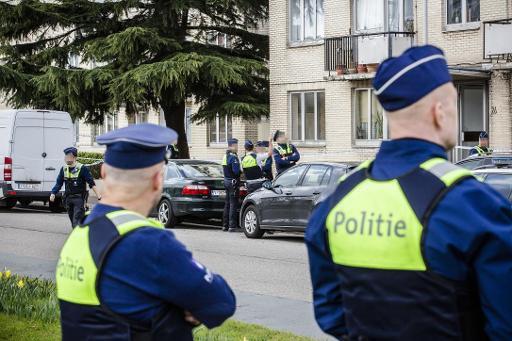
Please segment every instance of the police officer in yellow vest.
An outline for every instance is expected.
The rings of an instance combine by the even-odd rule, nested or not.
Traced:
[[[103,199],[72,232],[62,249],[56,271],[57,290],[61,313],[62,339],[66,341],[85,340],[192,340],[192,329],[201,322],[210,328],[220,325],[233,314],[236,306],[234,294],[223,278],[213,273],[194,259],[189,251],[175,237],[171,231],[165,231],[162,225],[147,217],[154,206],[160,199],[165,171],[166,146],[176,140],[176,133],[167,128],[151,124],[138,124],[110,132],[97,138],[98,143],[106,145],[105,162],[101,171],[104,183]]]
[[[254,145],[251,140],[247,140],[244,145],[245,151],[246,153],[242,159],[241,166],[244,174],[247,181],[247,189],[249,193],[259,188],[264,179],[264,175],[262,169],[258,163],[258,156],[254,149]]]
[[[277,174],[281,173],[285,170],[294,166],[300,159],[300,154],[297,149],[294,145],[289,143],[288,138],[284,131],[277,130],[274,135],[273,139],[276,144],[273,150],[273,155]]]
[[[73,228],[77,225],[84,215],[87,196],[87,184],[95,193],[98,199],[101,200],[101,196],[97,188],[94,180],[88,168],[77,162],[78,149],[74,147],[69,147],[64,150],[66,165],[62,167],[57,178],[56,183],[52,189],[50,197],[50,202],[54,202],[57,194],[64,184],[65,188],[64,195],[62,199]]]
[[[373,82],[375,93],[388,115],[389,129],[392,140],[383,142],[375,160],[365,162],[353,172],[343,178],[333,194],[314,211],[306,232],[316,320],[324,331],[339,339],[356,340],[512,340],[512,210],[510,202],[493,189],[474,178],[471,173],[447,161],[446,151],[454,147],[457,135],[457,95],[442,51],[429,45],[408,49],[401,56],[384,61],[380,66]]]
[[[482,131],[479,136],[479,144],[471,149],[469,155],[475,155],[480,156],[491,155],[493,152],[493,150],[489,148],[489,136],[487,132],[483,131]]]

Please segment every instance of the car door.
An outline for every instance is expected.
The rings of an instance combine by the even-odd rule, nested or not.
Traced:
[[[68,147],[73,146],[74,142],[74,128],[69,114],[62,112],[56,112],[46,111],[41,113],[44,118],[44,123],[43,146],[44,150],[43,185],[43,191],[50,191],[54,185],[59,172],[63,164],[63,150]]]
[[[43,131],[44,129],[43,116],[40,112],[30,111],[20,111],[16,114],[14,126],[12,150],[12,171],[13,189],[18,190],[41,191],[42,189],[44,162],[44,138]]]
[[[332,167],[327,165],[317,165],[313,164],[306,171],[299,185],[293,191],[291,200],[293,202],[289,209],[293,209],[294,220],[293,222],[295,227],[306,227],[317,196],[318,196],[324,191],[328,184],[332,171]]]
[[[289,203],[293,190],[298,184],[308,166],[306,165],[300,165],[291,168],[282,173],[274,180],[272,189],[270,195],[262,199],[262,208],[260,211],[262,225],[281,226],[288,226],[292,225],[293,215],[288,211],[290,210]]]

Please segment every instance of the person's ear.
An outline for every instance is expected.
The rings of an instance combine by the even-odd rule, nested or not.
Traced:
[[[101,179],[105,179],[106,178],[106,174],[104,164],[102,164],[100,170],[100,175]]]
[[[159,191],[162,189],[163,185],[163,176],[162,172],[159,171],[154,174],[152,179],[153,189],[155,191]]]
[[[432,113],[433,123],[437,129],[442,128],[446,119],[446,115],[443,104],[441,101],[437,101],[433,107],[432,109]]]

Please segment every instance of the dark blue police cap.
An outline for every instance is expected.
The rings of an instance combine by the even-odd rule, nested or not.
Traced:
[[[395,111],[406,107],[416,102],[440,86],[452,81],[442,49],[429,45],[410,48],[398,57],[389,58],[382,62],[378,69],[373,81],[373,85],[376,94],[381,104],[386,111]]]
[[[257,141],[256,146],[259,147],[269,147],[269,141],[263,141],[259,140],[261,141]]]
[[[252,141],[250,140],[246,140],[244,144],[245,149],[246,148],[250,148],[254,147],[254,145]]]
[[[490,138],[489,137],[488,133],[486,131],[482,131],[479,136],[480,139],[488,138],[486,139]]]
[[[74,154],[72,155],[77,156],[78,152],[77,148],[73,147],[69,147],[63,150],[64,154]]]
[[[177,134],[175,131],[165,127],[153,124],[146,123],[133,125],[112,131],[97,137],[98,144],[106,145],[105,159],[105,163],[111,166],[122,169],[137,169],[149,167],[165,160],[167,146],[175,142],[177,138]]]
[[[238,144],[238,139],[234,138],[230,138],[229,140],[228,138],[227,144],[228,142],[228,146],[235,145],[233,144]]]

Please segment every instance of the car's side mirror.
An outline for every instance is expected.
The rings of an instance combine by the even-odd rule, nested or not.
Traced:
[[[271,181],[265,181],[264,183],[263,181],[262,187],[268,190],[272,190],[273,189],[273,185]]]

